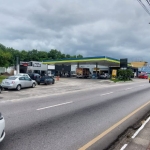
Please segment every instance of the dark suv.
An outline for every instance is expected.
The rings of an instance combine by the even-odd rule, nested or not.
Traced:
[[[44,83],[46,85],[50,84],[54,84],[55,83],[55,79],[53,77],[47,76],[42,76],[42,77],[37,79],[38,86],[39,85],[42,83]]]
[[[41,76],[37,73],[28,73],[28,74],[33,81],[34,79],[37,83],[37,81]]]

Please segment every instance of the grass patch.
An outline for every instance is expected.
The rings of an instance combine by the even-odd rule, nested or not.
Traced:
[[[116,78],[114,79],[112,79],[110,80],[116,83],[117,82],[121,82],[132,81],[132,79],[123,80]]]
[[[6,78],[8,76],[2,75],[0,75],[0,82],[1,84],[2,80]]]

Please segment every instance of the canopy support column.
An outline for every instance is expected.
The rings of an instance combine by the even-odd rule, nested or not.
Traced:
[[[80,65],[78,64],[80,63],[77,63],[77,67],[78,69]]]
[[[96,63],[96,76],[98,79],[98,71],[97,73],[98,67],[98,63]]]

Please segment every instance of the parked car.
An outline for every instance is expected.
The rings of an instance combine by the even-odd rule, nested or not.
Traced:
[[[35,73],[28,73],[28,74],[33,81],[34,79],[37,83],[38,78],[42,77],[39,75],[41,74]]]
[[[148,79],[148,75],[146,74],[141,74],[137,77],[143,79]]]
[[[111,76],[107,73],[102,73],[104,74],[100,74],[99,78],[102,79],[109,79],[110,77]]]
[[[50,84],[54,84],[55,83],[55,79],[53,77],[47,76],[42,76],[41,78],[37,79],[38,86],[39,85],[42,83],[44,83],[46,85]]]
[[[3,87],[0,85],[0,94],[2,91]]]
[[[33,89],[36,85],[36,81],[31,79],[31,78],[24,76],[11,76],[7,78],[2,81],[2,84],[1,84],[4,89],[15,89],[19,91],[22,89],[20,88],[33,87]]]
[[[22,76],[30,78],[30,76],[28,74],[24,73],[20,73],[15,75],[16,76]]]
[[[4,118],[0,112],[0,141],[1,143],[4,138],[5,136],[5,122]]]

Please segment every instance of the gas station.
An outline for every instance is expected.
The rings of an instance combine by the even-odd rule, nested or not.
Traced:
[[[108,68],[108,73],[111,74],[114,67],[114,69],[120,69],[120,60],[113,58],[105,56],[99,56],[97,57],[92,57],[76,58],[72,58],[57,60],[47,60],[42,62],[43,64],[52,65],[58,66],[59,69],[58,70],[56,66],[55,69],[55,71],[65,71],[65,67],[66,68],[72,65],[76,65],[76,68],[80,68],[82,64],[83,65],[92,65],[96,66],[94,67],[96,74],[98,70],[102,68],[98,68],[99,64],[101,66],[107,66]],[[127,66],[131,68],[131,66],[128,62]],[[69,70],[68,68],[67,72]]]

